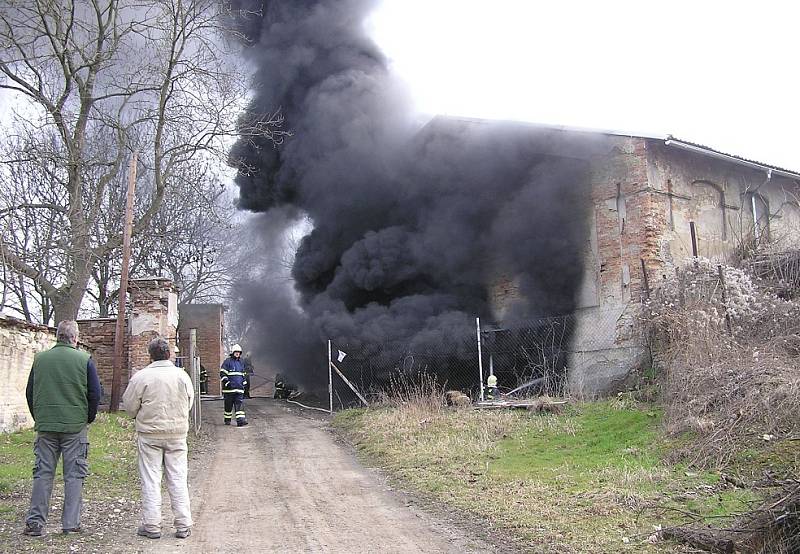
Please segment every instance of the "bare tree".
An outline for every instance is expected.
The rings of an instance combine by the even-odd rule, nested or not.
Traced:
[[[51,306],[56,320],[76,317],[97,263],[109,259],[122,242],[120,232],[105,224],[105,233],[97,233],[103,217],[111,216],[108,190],[124,179],[125,161],[135,149],[140,152],[139,174],[149,174],[150,186],[134,221],[134,236],[148,230],[166,199],[178,188],[185,168],[225,158],[226,136],[266,136],[278,142],[282,135],[280,113],[240,115],[247,94],[245,76],[232,61],[223,23],[227,20],[218,0],[6,0],[0,11],[0,87],[26,100],[23,115],[16,118],[12,135],[15,145],[5,157],[1,216],[16,219],[14,238],[0,238],[0,252],[5,267],[36,286]],[[35,234],[48,238],[32,256],[18,223],[28,216],[58,224]],[[22,193],[8,195],[20,185],[11,175],[24,170],[29,181],[47,189],[46,199],[29,199]],[[46,251],[47,264],[38,259]]]

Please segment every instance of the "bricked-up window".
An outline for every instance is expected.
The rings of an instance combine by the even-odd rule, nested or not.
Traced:
[[[747,203],[746,208],[751,214],[753,221],[754,239],[759,242],[770,242],[770,214],[768,200],[758,193],[747,193],[746,198]]]
[[[710,231],[718,236],[721,240],[726,241],[728,237],[726,206],[725,201],[725,196],[723,188],[715,183],[705,180],[697,180],[692,183],[692,185],[699,188],[700,198],[704,195],[712,200],[710,202],[713,207],[714,213],[708,213],[709,220],[701,211],[700,217],[701,221],[701,227],[710,227],[700,229],[706,232]]]

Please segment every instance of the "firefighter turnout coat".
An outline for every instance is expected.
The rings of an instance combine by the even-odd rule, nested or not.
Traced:
[[[220,375],[223,393],[244,393],[244,387],[247,382],[247,377],[243,361],[230,356],[223,363],[220,370]]]

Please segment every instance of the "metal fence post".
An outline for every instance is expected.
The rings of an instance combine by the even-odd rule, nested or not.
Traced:
[[[332,368],[331,345],[331,341],[330,338],[327,342],[328,358],[328,367],[329,381],[328,385],[329,393],[329,410],[330,414],[333,414],[333,398],[332,375]]]
[[[476,330],[477,342],[478,360],[480,391],[480,400],[483,401],[484,399],[483,375],[482,356],[481,336],[480,325],[480,318],[476,316]]]

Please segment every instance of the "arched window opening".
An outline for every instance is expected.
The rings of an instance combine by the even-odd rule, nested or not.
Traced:
[[[697,200],[696,207],[702,233],[708,237],[709,234],[718,236],[718,240],[727,241],[728,237],[728,228],[724,190],[718,184],[705,180],[697,180],[691,183],[697,190],[696,196]]]

